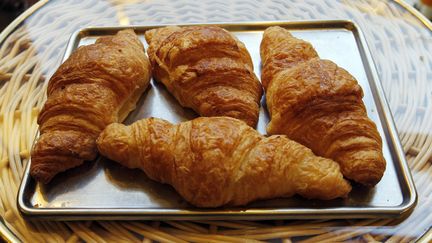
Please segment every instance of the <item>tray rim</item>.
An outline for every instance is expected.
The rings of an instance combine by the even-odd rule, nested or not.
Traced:
[[[404,152],[398,136],[397,129],[391,112],[368,45],[363,32],[353,20],[313,20],[291,21],[269,21],[235,22],[229,23],[221,22],[176,24],[142,25],[106,26],[88,26],[77,30],[70,37],[62,60],[62,64],[77,46],[77,38],[90,31],[116,31],[129,28],[139,31],[173,25],[182,26],[202,25],[200,26],[216,25],[225,28],[256,28],[280,25],[288,26],[292,29],[321,29],[330,25],[334,27],[344,28],[356,33],[359,39],[357,43],[364,67],[370,69],[365,71],[368,81],[373,94],[375,89],[374,99],[379,99],[376,103],[377,108],[382,110],[379,114],[388,143],[394,146],[388,148],[395,151],[390,153],[398,158],[396,166],[401,167],[401,172],[395,174],[402,177],[397,182],[404,182],[408,192],[402,190],[402,194],[407,194],[409,200],[403,200],[400,205],[389,207],[345,207],[320,209],[314,208],[290,209],[247,209],[247,211],[220,211],[216,209],[191,211],[186,209],[162,209],[164,212],[151,212],[155,209],[123,208],[35,208],[27,206],[24,200],[25,187],[33,180],[29,174],[31,157],[27,163],[23,178],[21,182],[17,196],[17,206],[21,215],[29,219],[64,220],[81,220],[85,219],[98,220],[132,220],[136,219],[157,220],[195,220],[201,218],[209,220],[218,220],[237,219],[248,220],[271,219],[324,219],[369,218],[397,217],[411,212],[419,199]]]

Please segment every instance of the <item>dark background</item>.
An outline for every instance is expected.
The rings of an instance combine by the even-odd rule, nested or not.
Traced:
[[[23,12],[28,8],[38,1],[39,0],[0,0],[0,32],[9,25],[10,21],[11,22]]]

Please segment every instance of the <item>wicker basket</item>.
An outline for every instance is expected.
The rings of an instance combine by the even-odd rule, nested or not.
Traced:
[[[175,0],[147,1],[100,1],[94,0],[80,1],[67,0],[51,2],[41,1],[20,18],[30,15],[21,25],[19,18],[0,35],[0,215],[8,229],[18,238],[24,241],[51,242],[104,241],[161,241],[232,242],[278,239],[309,242],[322,241],[410,241],[419,237],[432,225],[432,201],[429,196],[432,191],[430,180],[432,172],[432,87],[432,24],[423,18],[418,18],[418,13],[401,1],[347,0],[307,0],[275,1],[243,0],[229,1],[217,0],[209,1]],[[27,222],[20,217],[16,205],[16,194],[37,129],[36,118],[46,98],[45,93],[47,81],[59,64],[70,34],[76,30],[85,26],[130,25],[150,25],[154,24],[274,20],[300,20],[305,19],[353,19],[364,31],[374,59],[399,132],[400,138],[412,171],[420,198],[416,210],[406,218],[393,219],[290,221],[167,221],[163,222],[147,221]]]

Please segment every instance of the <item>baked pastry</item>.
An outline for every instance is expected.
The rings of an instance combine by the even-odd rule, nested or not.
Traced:
[[[280,27],[271,27],[265,30],[260,49],[262,61],[262,79],[266,92],[266,101],[271,120],[267,128],[268,134],[283,134],[296,141],[312,149],[315,154],[335,160],[339,163],[344,176],[355,181],[368,186],[372,186],[379,182],[383,175],[386,165],[382,150],[382,141],[375,124],[368,118],[365,106],[362,100],[363,92],[356,79],[345,70],[329,60],[321,60],[310,43],[293,37],[288,31]]]
[[[347,196],[351,189],[350,185],[343,177],[337,163],[329,159],[315,156],[311,150],[281,135],[265,137],[242,121],[228,117],[202,117],[175,125],[164,120],[155,118],[144,119],[136,122],[129,126],[116,123],[110,125],[102,132],[97,140],[98,148],[101,154],[129,168],[139,168],[145,172],[148,177],[159,182],[172,185],[183,198],[193,205],[200,207],[217,207],[225,205],[237,206],[246,204],[254,200],[281,197],[289,197],[299,193],[302,197],[326,200]]]
[[[134,31],[129,29],[120,31],[114,36],[101,37],[93,44],[80,47],[60,66],[49,81],[47,91],[47,100],[38,118],[40,136],[32,151],[30,173],[38,181],[47,183],[58,173],[81,164],[86,160],[94,160],[97,154],[97,150],[95,141],[101,131],[110,123],[121,121],[133,110],[138,99],[149,84],[151,73],[151,66],[145,54],[144,48]]]
[[[149,44],[148,53],[152,66],[155,79],[162,82],[175,97],[183,107],[193,108],[200,116],[227,116],[243,120],[250,126],[256,126],[259,113],[259,105],[262,94],[262,87],[254,73],[252,60],[243,43],[227,31],[221,28],[213,26],[198,26],[184,27],[170,26],[147,31],[145,35],[146,40]]]

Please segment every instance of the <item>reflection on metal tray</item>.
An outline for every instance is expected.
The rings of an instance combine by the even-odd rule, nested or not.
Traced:
[[[27,167],[18,197],[18,205],[23,215],[33,218],[67,220],[78,219],[205,219],[275,219],[290,218],[294,219],[313,218],[355,218],[394,217],[408,211],[415,205],[417,197],[414,186],[380,82],[364,38],[356,25],[348,21],[313,21],[308,22],[269,22],[226,24],[217,24],[235,34],[246,46],[252,57],[256,74],[260,77],[260,64],[259,47],[264,29],[270,26],[277,25],[287,28],[297,37],[310,41],[322,58],[331,60],[347,70],[358,80],[364,91],[364,99],[369,117],[376,123],[383,140],[383,150],[387,163],[387,169],[380,183],[371,189],[355,186],[348,198],[329,201],[320,201],[308,200],[298,197],[260,201],[238,208],[199,209],[187,204],[170,186],[151,181],[141,171],[127,169],[111,161],[101,158],[94,162],[89,162],[79,167],[58,175],[50,184],[45,186],[35,182],[29,175],[29,165]],[[136,120],[152,116],[166,119],[175,123],[197,117],[193,111],[182,108],[161,84],[152,81],[151,86],[142,96],[136,109],[129,116],[125,123],[131,123]],[[100,36],[115,34],[119,30],[128,27],[90,27],[78,31],[71,36],[65,55],[64,60],[79,46],[93,43]],[[263,98],[259,122],[257,130],[265,135],[265,127],[269,120],[264,108],[265,101]],[[132,26],[145,44],[144,32],[157,26]]]

